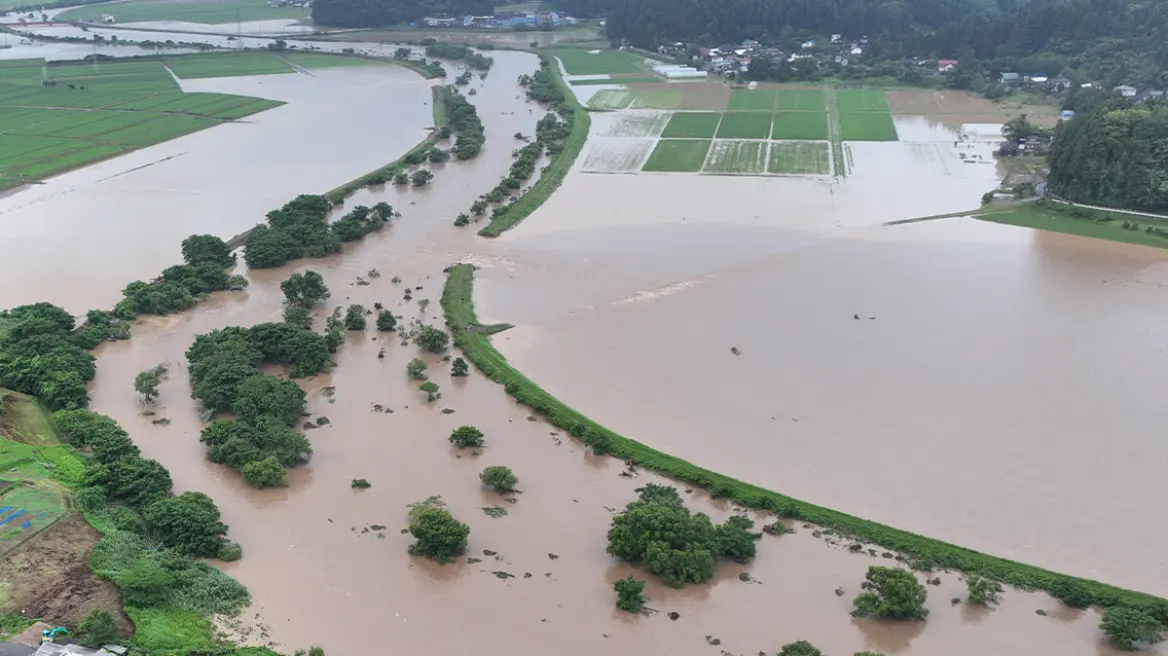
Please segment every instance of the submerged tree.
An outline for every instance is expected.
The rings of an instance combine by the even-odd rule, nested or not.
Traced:
[[[804,640],[800,640],[783,646],[778,653],[778,656],[822,656],[822,652],[810,643]]]
[[[459,358],[455,358],[452,364],[452,368],[451,375],[454,377],[464,377],[468,375],[469,368],[466,362],[460,356]]]
[[[440,353],[446,350],[449,341],[449,337],[446,333],[439,329],[431,326],[422,326],[414,340],[415,344],[427,351],[433,353]]]
[[[409,377],[416,380],[425,380],[427,376],[426,372],[427,368],[427,364],[422,360],[418,358],[414,358],[406,365],[406,371]]]
[[[412,186],[417,187],[424,186],[430,183],[434,176],[428,169],[420,169],[412,174],[410,177],[410,182]]]
[[[159,394],[159,386],[168,371],[168,363],[163,363],[141,372],[136,377],[134,383],[135,390],[142,396],[144,402],[148,405],[153,404]]]
[[[427,394],[426,402],[433,402],[441,396],[439,392],[439,385],[431,381],[426,381],[419,386],[419,389]]]
[[[639,613],[643,610],[645,601],[643,593],[646,581],[634,579],[631,575],[623,579],[619,579],[614,582],[614,589],[618,596],[616,604],[619,609],[631,613]]]
[[[465,552],[470,527],[458,521],[447,511],[439,507],[425,507],[413,515],[409,531],[417,541],[408,548],[411,555],[427,557],[442,563],[448,562],[451,558]]]
[[[383,332],[392,332],[396,330],[397,320],[390,310],[380,310],[376,322],[377,330]]]
[[[1153,644],[1161,641],[1164,627],[1152,616],[1140,610],[1118,606],[1114,606],[1107,609],[1100,624],[1100,628],[1110,639],[1117,648],[1128,651],[1138,650],[1137,643],[1144,643]]]
[[[363,305],[357,304],[348,305],[344,319],[344,323],[347,330],[354,331],[361,331],[365,330],[366,326],[365,309]]]
[[[473,426],[465,425],[454,430],[450,436],[449,441],[461,448],[482,447],[484,443],[484,435],[479,429]]]
[[[969,602],[978,605],[986,606],[998,603],[1002,587],[998,582],[976,575],[971,574],[967,578],[967,587],[969,594]]]
[[[860,617],[871,617],[898,620],[925,620],[929,611],[923,606],[927,596],[926,587],[919,582],[913,573],[904,569],[875,566],[870,566],[866,575],[866,580],[860,585],[864,591],[854,601],[853,615]]]
[[[293,274],[280,285],[286,300],[289,305],[310,308],[318,302],[329,298],[330,293],[321,275],[314,271]]]
[[[494,488],[497,492],[506,493],[514,491],[517,483],[518,479],[511,469],[505,466],[488,466],[480,474],[480,478],[484,485]]]

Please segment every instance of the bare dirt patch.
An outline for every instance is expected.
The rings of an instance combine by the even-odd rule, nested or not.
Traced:
[[[893,113],[926,114],[1001,115],[1003,111],[993,101],[972,94],[966,91],[918,89],[885,90],[885,98]]]
[[[121,635],[128,636],[132,631],[132,625],[123,613],[120,592],[113,583],[98,578],[89,568],[89,553],[102,536],[76,512],[11,552],[0,563],[0,613],[11,613],[42,618],[50,622],[74,627],[94,609],[105,609],[115,618]]]

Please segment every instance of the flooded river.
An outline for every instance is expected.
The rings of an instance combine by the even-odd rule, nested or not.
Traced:
[[[954,572],[929,589],[929,622],[898,624],[854,620],[847,614],[867,565],[890,563],[828,544],[799,525],[795,535],[764,538],[752,565],[722,565],[713,584],[674,591],[649,581],[649,617],[630,617],[614,609],[613,580],[634,572],[604,554],[609,520],[652,477],[624,478],[620,462],[592,456],[516,405],[480,374],[452,380],[446,363],[427,357],[443,398],[429,405],[403,371],[417,349],[374,331],[350,334],[332,373],[305,381],[312,412],[332,422],[309,433],[315,452],[310,465],[291,471],[289,488],[257,491],[242,485],[236,472],[207,462],[197,438],[201,425],[181,363],[194,335],[222,327],[280,320],[282,279],[306,268],[323,273],[335,304],[382,302],[396,313],[441,325],[442,268],[468,258],[481,266],[478,299],[482,318],[519,324],[494,340],[515,364],[563,400],[627,435],[719,470],[839,509],[1022,560],[1160,593],[1157,524],[1146,539],[1132,540],[1131,526],[1163,492],[1150,468],[1163,459],[1151,428],[1162,423],[1150,396],[1158,386],[1163,305],[1153,294],[1164,280],[1161,252],[1073,239],[959,219],[889,227],[881,222],[973,207],[994,172],[928,167],[914,144],[852,144],[853,172],[843,183],[697,176],[572,174],[548,204],[505,238],[488,242],[450,222],[507,173],[516,132],[531,133],[542,111],[517,97],[515,78],[537,66],[531,54],[495,52],[496,65],[474,99],[487,130],[487,146],[477,160],[438,165],[432,188],[363,190],[346,205],[390,202],[403,217],[337,257],[252,273],[247,293],[219,294],[189,313],[139,321],[132,340],[100,347],[92,407],[121,421],[145,453],[170,468],[178,491],[196,488],[213,496],[246,555],[226,568],[252,590],[249,641],[271,639],[289,651],[318,643],[330,653],[513,654],[754,654],[805,638],[834,656],[864,649],[912,655],[1104,655],[1096,611],[1069,611],[1047,596],[1008,590],[996,611],[950,604],[965,588]],[[288,93],[289,105],[257,116],[255,126],[219,127],[91,167],[0,200],[1,256],[22,266],[3,268],[0,306],[47,299],[77,310],[111,305],[123,283],[178,261],[178,241],[192,231],[232,235],[298,192],[319,192],[395,158],[418,140],[429,119],[427,84],[395,71],[346,69],[326,83],[286,76],[204,81],[210,91]],[[437,494],[471,530],[469,554],[483,561],[440,566],[407,556],[406,504]],[[167,427],[143,417],[131,384],[137,372],[165,360],[174,363],[160,400]],[[477,472],[496,463],[514,469],[522,492],[513,505],[482,489]],[[481,427],[488,443],[480,456],[453,451],[445,437],[462,423]],[[694,495],[690,506],[721,519],[730,508]],[[366,287],[353,284],[374,267],[383,274]],[[184,155],[131,173],[165,152]],[[307,134],[324,125],[333,149]],[[494,520],[480,510],[494,504],[510,514]],[[372,488],[354,492],[353,478],[367,478]]]

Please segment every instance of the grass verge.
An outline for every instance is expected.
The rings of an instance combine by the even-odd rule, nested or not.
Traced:
[[[604,440],[610,443],[612,456],[652,470],[679,482],[704,488],[716,497],[730,498],[742,506],[773,512],[781,516],[824,526],[861,541],[900,552],[914,567],[955,569],[988,577],[1020,588],[1045,590],[1057,596],[1068,595],[1070,590],[1087,595],[1096,604],[1105,606],[1120,605],[1146,610],[1162,621],[1168,617],[1168,600],[1090,580],[1073,577],[982,553],[801,501],[703,468],[620,435],[591,420],[549,394],[509,364],[490,342],[489,335],[503,327],[479,325],[473,306],[473,264],[458,264],[450,268],[442,297],[443,309],[455,343],[488,378],[504,386],[507,393],[542,416],[553,425],[588,443]]]
[[[564,97],[564,102],[575,110],[572,130],[564,141],[562,151],[553,157],[549,165],[543,170],[538,181],[514,203],[508,206],[507,211],[495,217],[478,234],[485,237],[496,237],[517,225],[542,205],[562,183],[581,151],[587,138],[590,125],[590,116],[579,103],[574,94],[564,82],[559,71],[559,67],[544,54],[540,54],[541,61],[551,61],[547,69],[552,73],[556,85]]]
[[[1014,205],[1001,210],[992,208],[984,212],[974,214],[976,218],[987,221],[1081,236],[1168,249],[1168,221],[1151,217],[1088,209],[1059,204],[1044,200]]]

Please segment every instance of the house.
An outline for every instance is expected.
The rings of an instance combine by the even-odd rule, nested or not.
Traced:
[[[115,23],[116,20],[115,17],[109,14],[103,14],[101,18],[101,23]]]
[[[863,50],[862,48],[857,46],[858,47],[853,47],[850,51],[851,56],[852,55],[857,56],[862,54]]]
[[[801,44],[801,48],[804,49],[810,49],[814,47],[815,43],[813,40],[809,40],[811,41],[804,42]]]
[[[423,20],[428,27],[455,27],[457,20],[454,18],[448,18],[426,17]]]
[[[1127,98],[1134,98],[1137,94],[1137,90],[1135,87],[1128,85],[1121,85],[1114,88],[1113,91],[1119,93],[1122,97]]]
[[[1013,72],[1003,72],[1000,76],[1000,82],[1004,84],[1016,84],[1021,81],[1021,77],[1019,73]]]
[[[839,43],[842,39],[842,35],[838,34],[832,34],[830,38],[830,43],[835,44],[835,43]]]
[[[950,72],[958,65],[959,61],[957,60],[939,60],[937,63],[937,71],[941,73],[945,73]]]
[[[1031,76],[1026,79],[1030,82],[1037,84],[1045,84],[1048,82],[1049,78],[1045,76]]]

